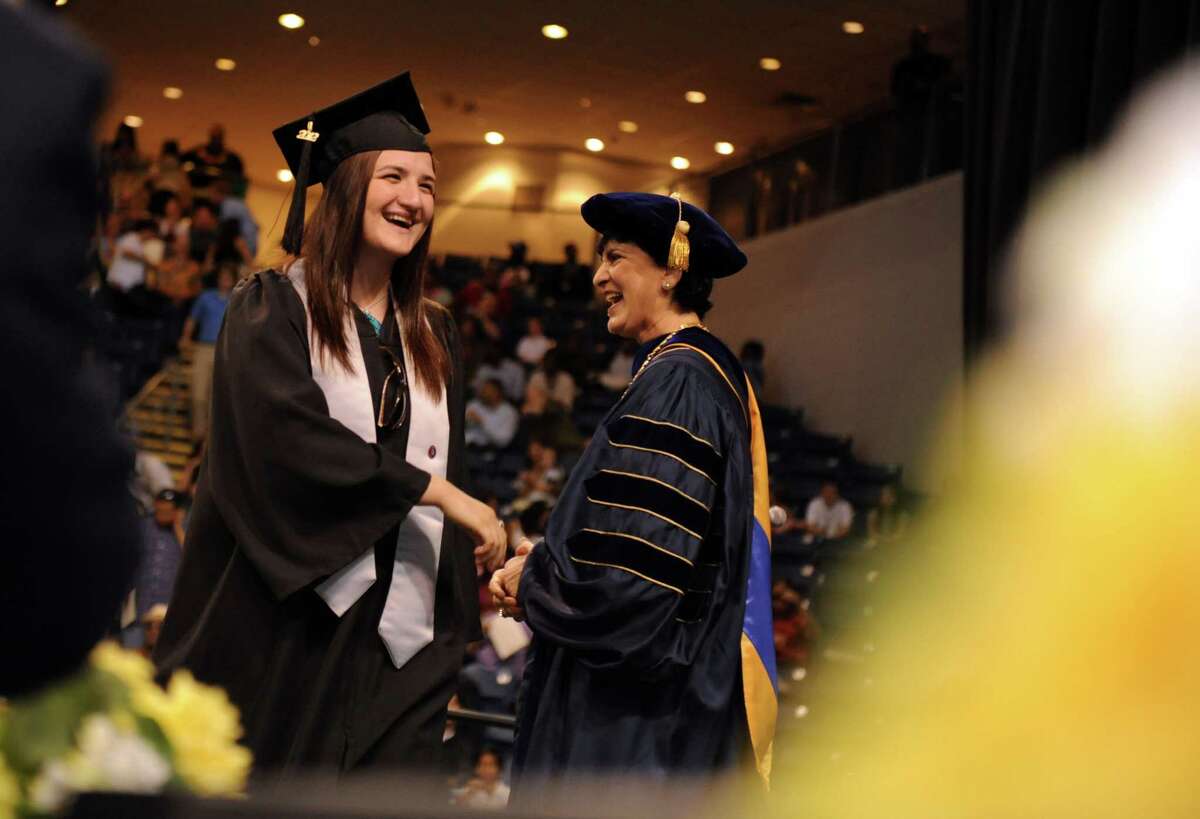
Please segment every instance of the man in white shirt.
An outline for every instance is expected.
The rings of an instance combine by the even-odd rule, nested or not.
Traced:
[[[115,245],[113,256],[107,275],[107,281],[110,286],[126,294],[135,287],[146,284],[146,274],[148,263],[145,244],[156,235],[156,224],[151,220],[140,220],[132,230],[120,236]]]
[[[832,481],[826,481],[822,486],[819,495],[811,500],[807,508],[804,526],[810,535],[828,540],[840,540],[849,534],[853,521],[854,512],[849,502],[841,498],[837,484]]]
[[[545,335],[542,323],[538,317],[528,319],[527,334],[519,340],[515,350],[517,358],[529,366],[538,366],[547,352],[556,346],[556,342]]]
[[[483,447],[504,448],[511,442],[517,431],[520,420],[520,416],[516,408],[504,399],[500,382],[496,379],[490,379],[485,382],[480,390],[478,398],[468,403],[465,410],[466,424],[465,438],[468,445]]]

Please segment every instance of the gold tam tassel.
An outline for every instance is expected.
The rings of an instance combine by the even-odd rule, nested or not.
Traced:
[[[670,196],[677,201],[679,208],[679,215],[669,247],[667,266],[670,269],[686,272],[689,266],[690,244],[687,235],[690,229],[690,224],[683,219],[682,202],[679,194],[673,192]]]

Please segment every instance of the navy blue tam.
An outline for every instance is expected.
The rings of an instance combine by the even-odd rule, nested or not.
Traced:
[[[681,235],[686,236],[686,260],[684,268],[693,275],[715,279],[730,276],[740,271],[747,264],[747,258],[727,232],[708,214],[700,208],[672,197],[641,192],[615,192],[591,196],[581,207],[582,217],[589,226],[603,235],[631,241],[662,265],[667,266],[669,257],[673,257]],[[684,221],[687,225],[681,231],[676,228]]]

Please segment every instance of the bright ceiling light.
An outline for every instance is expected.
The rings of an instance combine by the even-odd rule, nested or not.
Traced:
[[[706,101],[707,97],[704,92],[696,90],[688,90],[684,96],[686,101],[690,103],[697,104],[703,103]]]
[[[718,154],[725,155],[730,155],[734,153],[734,147],[732,143],[725,141],[715,142],[714,149]]]
[[[280,25],[288,29],[298,29],[305,25],[305,19],[299,15],[294,13],[284,13],[277,18]]]
[[[215,62],[215,66],[218,70],[225,71],[233,71],[236,67],[236,63],[232,58],[218,58]]]
[[[687,158],[680,156],[675,156],[671,158],[670,163],[671,167],[677,170],[687,170],[690,166],[690,162]]]
[[[69,0],[55,0],[55,6],[61,7],[67,5],[68,1]]]
[[[276,172],[276,176],[277,180],[283,183],[289,183],[293,181],[294,177],[291,171],[285,168],[286,169],[281,169]]]
[[[177,87],[170,86],[163,89],[163,96],[168,99],[175,100],[182,98],[183,94],[183,90]]]
[[[634,133],[638,131],[638,126],[636,122],[628,120],[623,120],[618,123],[618,129],[625,133]]]
[[[846,21],[842,24],[842,28],[845,33],[854,35],[861,34],[865,31],[865,27],[861,22],[855,21]]]
[[[487,143],[493,145],[500,145],[506,140],[502,133],[495,131],[490,131],[485,133],[484,138]]]
[[[772,57],[762,57],[759,62],[760,68],[767,71],[778,71],[781,67],[781,62],[779,59]]]
[[[543,35],[548,39],[557,40],[565,39],[568,35],[568,30],[560,24],[548,24],[543,26],[541,30]]]
[[[605,143],[599,138],[592,137],[587,139],[585,142],[585,147],[592,152],[601,152],[605,147]]]
[[[143,124],[143,119],[139,116],[130,114],[123,119],[124,124],[132,128],[140,128]]]
[[[314,35],[308,38],[308,44],[313,47],[315,47],[319,45],[321,41],[319,37]]]

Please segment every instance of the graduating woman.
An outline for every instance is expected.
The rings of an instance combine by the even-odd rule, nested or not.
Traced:
[[[616,774],[660,781],[677,774],[703,775],[736,769],[743,759],[765,779],[769,775],[775,708],[765,456],[755,397],[735,355],[703,326],[714,278],[739,272],[747,260],[727,233],[702,210],[673,198],[634,192],[593,196],[581,207],[584,220],[602,235],[594,283],[608,304],[608,331],[640,343],[631,384],[601,424],[563,490],[541,545],[525,549],[492,579],[492,592],[504,607],[521,607],[535,638],[527,669],[514,756],[515,795],[520,798],[554,799],[556,781],[575,782]]]
[[[186,666],[201,680],[222,685],[240,710],[258,771],[321,765],[347,771],[385,762],[417,767],[435,764],[465,642],[478,637],[476,565],[499,563],[505,546],[503,527],[489,507],[464,494],[464,387],[455,331],[447,312],[421,296],[434,212],[436,177],[425,134],[430,130],[406,73],[274,132],[297,181],[283,246],[294,258],[281,269],[261,272],[242,283],[231,296],[216,352],[211,432],[179,578],[155,656],[162,674]],[[323,182],[323,199],[304,225],[306,186]]]

